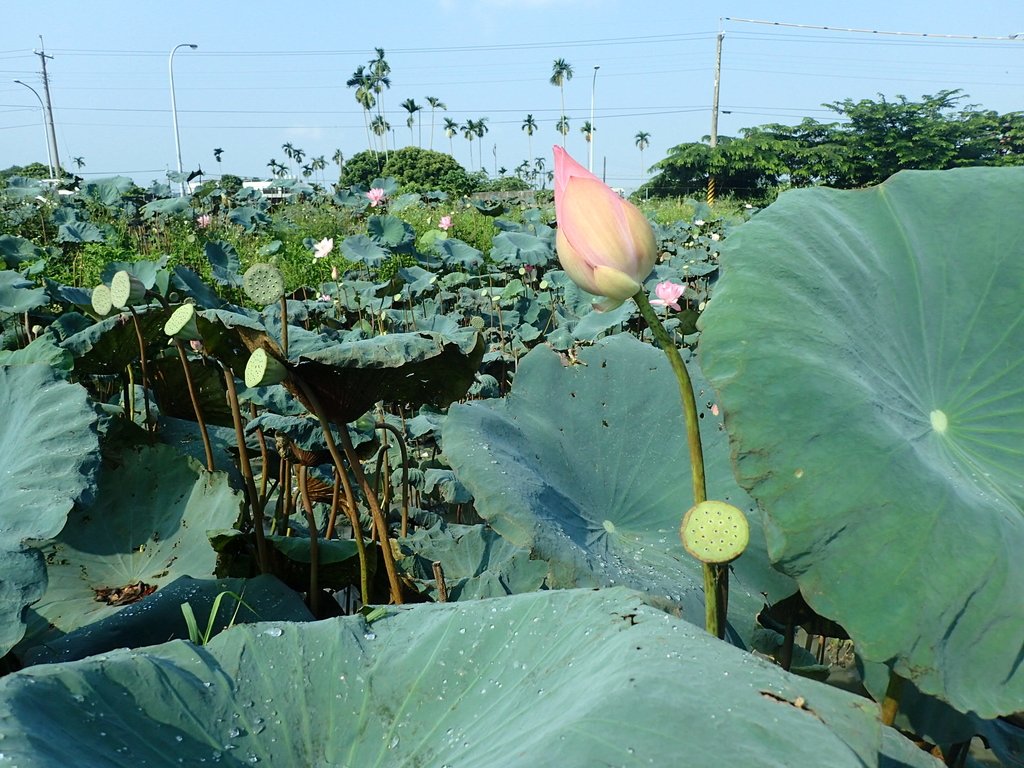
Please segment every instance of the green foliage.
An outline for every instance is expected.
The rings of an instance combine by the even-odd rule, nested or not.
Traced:
[[[474,191],[476,187],[473,179],[450,154],[409,146],[389,153],[386,163],[382,154],[366,151],[358,153],[346,162],[341,180],[343,186],[359,185],[368,189],[374,179],[380,177],[392,177],[398,181],[402,192],[426,192],[440,190],[454,197],[460,197]]]
[[[645,195],[661,196],[700,195],[706,188],[709,175],[715,177],[717,191],[763,202],[771,200],[770,190],[786,184],[797,187],[818,184],[848,189],[878,183],[904,169],[940,170],[967,166],[1024,165],[1024,112],[1004,114],[959,106],[966,97],[957,90],[947,90],[913,101],[902,95],[891,101],[882,96],[877,101],[848,99],[826,104],[840,119],[826,124],[807,117],[796,126],[769,124],[744,130],[741,137],[720,137],[716,149],[702,143],[681,144],[669,150],[669,156],[654,165],[659,173],[641,189]]]

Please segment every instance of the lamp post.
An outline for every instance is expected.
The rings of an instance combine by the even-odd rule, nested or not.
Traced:
[[[590,140],[588,143],[588,171],[593,172],[593,152],[595,128],[594,125],[594,108],[595,102],[596,80],[597,72],[601,66],[595,65],[593,68],[593,72],[591,98],[590,121]]]
[[[182,174],[182,167],[179,132],[178,126],[174,85],[174,80],[173,61],[175,52],[180,48],[187,47],[194,50],[199,47],[195,44],[177,44],[171,51],[169,57],[169,71],[171,102],[172,118],[176,151],[177,167],[178,174]],[[184,180],[179,180],[181,197],[185,195],[185,184]]]
[[[46,143],[47,149],[48,164],[51,178],[56,180],[57,176],[54,167],[47,126],[45,106],[41,97],[37,91],[29,85],[21,80],[15,79],[14,82],[28,88],[36,97],[39,102],[43,115],[43,126],[47,141]]]

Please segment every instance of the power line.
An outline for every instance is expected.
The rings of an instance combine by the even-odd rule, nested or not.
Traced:
[[[921,32],[912,32],[879,30],[864,28],[853,28],[815,25],[733,17],[723,17],[724,21],[781,27],[850,33],[892,36],[927,38],[942,40],[1002,41],[1009,41],[1024,39],[1024,34],[1015,34],[1004,36],[996,36],[953,34],[941,34]]]

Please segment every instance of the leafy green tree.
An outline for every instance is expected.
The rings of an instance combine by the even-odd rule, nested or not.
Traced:
[[[449,154],[415,147],[405,147],[391,153],[385,163],[379,167],[371,152],[366,151],[355,154],[346,162],[341,181],[342,186],[360,185],[367,187],[377,177],[392,177],[398,182],[403,192],[425,192],[440,190],[459,197],[474,191],[477,186],[470,174]]]
[[[568,119],[565,114],[564,95],[564,84],[572,79],[573,75],[573,70],[571,65],[564,58],[559,58],[553,61],[552,71],[549,82],[559,88],[560,92],[562,121],[565,121],[565,129],[559,128],[563,138],[563,148],[565,145],[565,138],[568,133]]]

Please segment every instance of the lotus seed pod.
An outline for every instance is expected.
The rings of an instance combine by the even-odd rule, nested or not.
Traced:
[[[743,512],[735,506],[721,501],[709,500],[692,507],[685,515],[680,528],[680,534],[684,548],[693,556],[704,563],[721,564],[730,562],[741,555],[749,543],[749,524]]]
[[[246,294],[254,303],[265,306],[277,302],[284,293],[285,288],[283,277],[278,269],[269,263],[255,263],[243,274],[243,288]]]
[[[146,292],[146,287],[139,279],[125,270],[120,270],[114,274],[110,286],[110,295],[113,306],[122,309],[138,303],[144,299]]]
[[[259,348],[252,352],[245,369],[244,379],[246,386],[250,388],[278,384],[287,378],[288,372],[284,364],[269,354],[266,350]]]
[[[187,303],[176,308],[164,325],[164,333],[183,341],[202,340],[197,326],[195,305]]]
[[[112,308],[111,292],[108,286],[101,284],[94,288],[92,292],[91,303],[93,309],[98,315],[103,316],[109,314]]]

